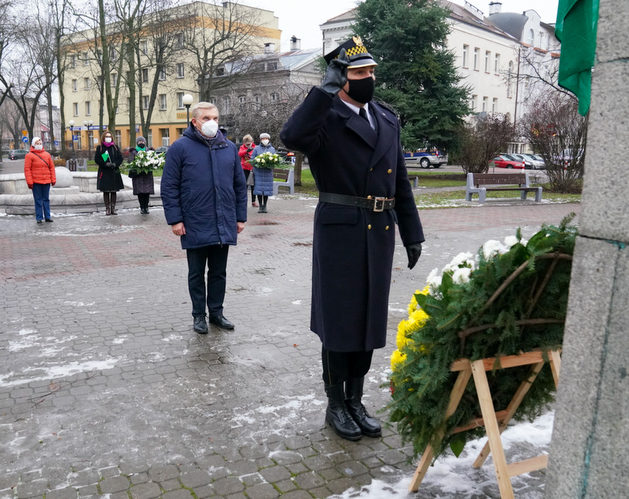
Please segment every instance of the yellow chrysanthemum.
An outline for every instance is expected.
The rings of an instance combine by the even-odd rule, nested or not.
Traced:
[[[406,358],[406,355],[401,352],[399,351],[401,350],[396,350],[392,353],[391,358],[391,370],[396,371],[399,365],[405,362]]]

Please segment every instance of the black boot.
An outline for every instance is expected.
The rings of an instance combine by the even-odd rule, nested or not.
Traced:
[[[371,437],[381,437],[381,426],[377,419],[370,416],[367,412],[361,401],[363,393],[364,376],[360,378],[352,378],[346,382],[346,404],[348,411],[364,435]]]
[[[106,209],[106,215],[110,215],[111,214],[110,199],[109,192],[104,192],[103,195],[105,205]]]
[[[115,192],[111,192],[110,195],[110,214],[112,215],[116,215],[118,214],[115,208],[116,208],[116,203],[117,193]]]
[[[360,429],[354,421],[348,411],[345,404],[345,396],[343,383],[333,385],[325,385],[325,390],[328,397],[328,405],[326,411],[326,421],[334,430],[342,438],[353,441],[359,440],[362,435]]]

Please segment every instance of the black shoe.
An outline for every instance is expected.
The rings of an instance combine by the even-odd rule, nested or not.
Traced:
[[[362,435],[361,429],[356,423],[348,411],[344,402],[343,383],[336,385],[326,385],[325,387],[328,398],[328,405],[326,411],[326,423],[330,425],[339,436],[347,440],[356,441],[360,439]]]
[[[45,221],[46,222],[51,223],[54,221],[50,218],[46,218]]]
[[[194,319],[194,326],[193,324],[194,331],[200,334],[207,334],[208,332],[208,326],[206,321],[205,316],[195,316]]]
[[[345,404],[349,413],[364,435],[375,438],[381,436],[381,426],[377,419],[369,415],[361,401],[363,393],[364,377],[359,378],[352,378],[346,382],[346,397]]]
[[[37,220],[38,225],[39,224],[42,224],[43,222],[43,220]]]
[[[215,315],[210,315],[209,320],[210,323],[220,328],[227,330],[233,330],[235,326],[223,316],[223,313]]]
[[[263,205],[260,209],[260,212],[263,213],[267,213],[267,209],[266,204],[264,207]]]

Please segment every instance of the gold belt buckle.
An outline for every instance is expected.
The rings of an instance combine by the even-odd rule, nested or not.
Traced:
[[[384,197],[375,197],[374,199],[374,203],[373,212],[383,212],[384,210],[385,202],[386,198]]]

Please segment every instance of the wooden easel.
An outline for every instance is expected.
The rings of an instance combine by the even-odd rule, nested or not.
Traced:
[[[459,359],[452,363],[450,370],[459,373],[451,392],[448,406],[446,410],[446,420],[454,414],[470,379],[473,376],[482,416],[471,421],[467,425],[455,428],[452,433],[457,433],[481,426],[485,427],[488,440],[473,464],[473,468],[479,468],[492,452],[501,499],[509,499],[514,497],[510,477],[545,468],[548,460],[548,455],[540,455],[523,461],[507,464],[500,435],[506,428],[530,387],[543,367],[545,361],[541,351],[533,351],[517,355],[500,357],[496,363],[497,358],[485,358],[473,362],[468,359]],[[497,364],[500,369],[528,365],[532,365],[529,378],[521,383],[506,409],[496,412],[494,408],[486,374],[487,370],[494,370]],[[434,457],[433,447],[429,444],[424,451],[408,490],[412,492],[417,491]],[[561,362],[559,350],[547,352],[555,384],[557,387]],[[439,435],[437,440],[441,440],[444,435]]]

